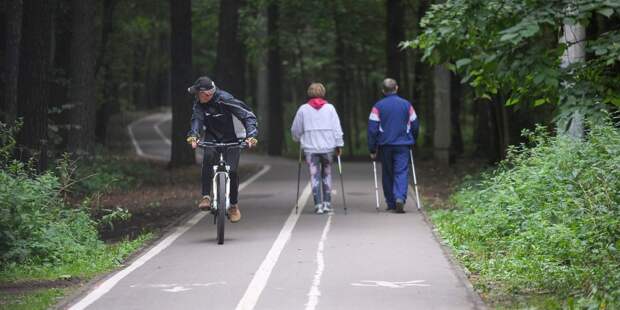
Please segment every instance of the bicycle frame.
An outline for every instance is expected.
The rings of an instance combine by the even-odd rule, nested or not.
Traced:
[[[225,207],[227,212],[230,206],[230,201],[229,197],[230,193],[230,165],[227,164],[224,159],[224,153],[231,148],[243,148],[247,147],[247,143],[241,140],[241,141],[229,143],[223,143],[203,141],[199,141],[198,144],[201,148],[214,148],[219,156],[219,162],[215,165],[211,166],[214,172],[212,180],[212,191],[213,195],[211,213],[216,214],[219,207],[218,202],[218,193],[216,185],[218,177],[223,174],[225,175],[226,185],[226,203]]]

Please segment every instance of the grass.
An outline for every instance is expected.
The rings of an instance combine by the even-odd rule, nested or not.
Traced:
[[[620,308],[620,213],[620,130],[611,126],[593,126],[586,140],[578,141],[565,137],[550,137],[541,130],[528,136],[534,146],[515,148],[497,170],[483,174],[478,181],[468,180],[451,198],[454,209],[430,211],[431,217],[442,237],[452,248],[456,256],[473,275],[474,285],[487,301],[500,308],[525,308],[548,309],[574,308],[609,309]]]
[[[56,303],[66,293],[66,289],[51,288],[53,289],[43,289],[30,292],[26,294],[18,293],[4,293],[0,292],[0,310],[41,310],[48,309]]]
[[[73,278],[87,279],[98,274],[111,271],[121,266],[125,259],[130,255],[142,247],[146,243],[153,238],[153,233],[146,233],[133,240],[128,240],[109,245],[107,245],[99,251],[90,256],[77,260],[63,264],[14,264],[9,266],[0,273],[0,282],[17,282],[32,281],[51,280]]]

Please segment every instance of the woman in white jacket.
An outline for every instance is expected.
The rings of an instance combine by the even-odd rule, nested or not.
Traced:
[[[298,109],[291,128],[292,138],[296,141],[300,141],[310,172],[315,208],[315,212],[319,214],[332,211],[331,202],[331,168],[334,152],[338,157],[344,144],[342,131],[339,118],[334,106],[325,100],[325,87],[320,83],[312,83],[309,87],[307,93],[310,99]]]

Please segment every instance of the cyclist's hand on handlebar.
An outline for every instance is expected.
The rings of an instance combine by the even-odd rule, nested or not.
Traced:
[[[257,139],[253,137],[248,137],[250,138],[246,138],[245,141],[247,144],[248,148],[252,148],[256,146],[258,142],[258,140]]]
[[[192,149],[196,149],[197,147],[197,143],[198,141],[196,137],[188,137],[187,140],[187,142],[191,145]]]

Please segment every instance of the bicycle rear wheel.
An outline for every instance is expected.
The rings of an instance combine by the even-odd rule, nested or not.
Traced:
[[[216,215],[217,219],[217,244],[224,244],[224,236],[226,217],[226,175],[222,173],[217,176],[216,184],[217,186],[217,206],[218,206]]]

